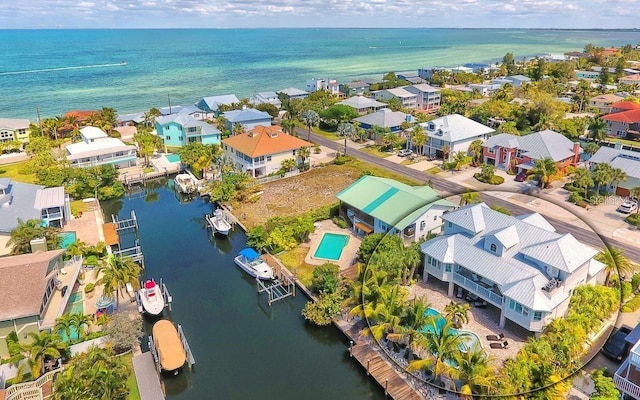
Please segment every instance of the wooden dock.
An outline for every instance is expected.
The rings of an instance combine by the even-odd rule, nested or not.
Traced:
[[[133,357],[133,365],[141,400],[164,400],[165,398],[162,388],[160,379],[156,369],[152,354],[147,352]]]
[[[267,293],[268,297],[268,305],[271,306],[273,302],[292,296],[295,296],[296,289],[295,278],[291,276],[288,270],[281,265],[277,259],[269,254],[262,255],[262,259],[273,269],[276,279],[266,282],[261,281],[260,279],[256,278],[258,289],[258,293]]]

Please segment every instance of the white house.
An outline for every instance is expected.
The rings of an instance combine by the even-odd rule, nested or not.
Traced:
[[[103,131],[99,128],[90,126],[80,129],[81,142],[71,144],[66,147],[66,157],[72,166],[77,167],[86,167],[107,164],[111,164],[117,167],[128,167],[136,165],[137,160],[136,153],[136,147],[132,145],[126,145],[119,139],[110,137]]]
[[[242,172],[250,172],[253,177],[265,176],[276,172],[280,169],[284,160],[292,158],[300,162],[299,149],[303,147],[311,148],[313,144],[283,132],[281,126],[257,126],[250,131],[227,138],[222,141],[222,147],[225,152]]]
[[[602,283],[605,265],[593,259],[600,251],[578,241],[570,234],[560,234],[540,215],[536,213],[514,217],[492,210],[485,203],[462,207],[443,215],[444,225],[444,234],[424,243],[420,247],[424,257],[424,281],[431,277],[448,283],[448,295],[473,299],[476,305],[496,307],[500,312],[500,327],[504,327],[507,319],[531,332],[541,332],[552,319],[565,315],[574,289],[580,285]]]
[[[442,156],[444,148],[448,149],[449,160],[455,152],[467,152],[470,144],[475,140],[479,139],[484,141],[495,130],[484,125],[458,114],[453,114],[437,118],[428,122],[420,124],[424,129],[428,137],[428,141],[425,146],[427,150],[424,154]]]
[[[439,198],[437,193],[428,186],[410,186],[391,179],[365,175],[335,196],[341,201],[341,212],[346,216],[357,236],[372,233],[386,233],[398,235],[405,241],[417,242],[431,234],[440,234],[443,222],[441,217],[446,212],[454,209],[456,205],[446,200]]]
[[[416,84],[404,87],[405,90],[416,95],[416,108],[429,111],[435,112],[440,108],[441,100],[441,89],[423,83],[421,84]]]
[[[312,92],[323,90],[329,91],[332,94],[338,96],[340,93],[338,80],[332,79],[312,78],[314,79],[307,80],[305,88],[307,92],[311,93]]]
[[[617,195],[625,197],[630,196],[630,190],[636,187],[640,187],[640,153],[634,151],[622,149],[622,145],[618,142],[613,149],[605,146],[600,147],[596,153],[589,159],[589,163],[593,169],[599,163],[605,163],[610,165],[614,168],[618,168],[625,172],[627,176],[626,180],[610,187]]]
[[[407,90],[404,88],[400,87],[398,88],[386,89],[373,92],[374,98],[377,100],[389,100],[393,98],[398,99],[402,107],[412,109],[416,108],[418,95]]]

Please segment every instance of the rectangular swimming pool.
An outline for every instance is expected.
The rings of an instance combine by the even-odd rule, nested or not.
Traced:
[[[349,240],[349,236],[347,235],[331,233],[324,233],[322,238],[314,255],[315,258],[330,260],[335,261],[339,260],[341,255],[344,248],[347,244]]]
[[[62,249],[66,249],[76,241],[76,233],[72,231],[70,232],[62,232],[58,234],[61,238],[61,245],[60,245]]]
[[[168,154],[170,155],[165,155],[166,159],[171,163],[177,163],[181,162],[181,160],[179,154]]]

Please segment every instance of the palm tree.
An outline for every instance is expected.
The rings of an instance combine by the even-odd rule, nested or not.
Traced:
[[[239,135],[245,133],[245,127],[241,123],[237,122],[233,124],[232,128],[232,134],[235,135]]]
[[[26,254],[31,252],[31,240],[43,237],[46,239],[47,247],[50,251],[59,247],[61,242],[61,238],[58,234],[60,230],[51,226],[42,227],[42,220],[32,219],[25,221],[18,219],[18,225],[11,231],[10,238],[7,242],[7,247],[12,246],[10,255]]]
[[[602,119],[597,116],[594,116],[589,119],[588,128],[589,133],[589,137],[594,140],[598,143],[606,137],[607,131],[607,125]]]
[[[477,203],[481,201],[480,193],[479,192],[471,191],[469,190],[461,195],[461,198],[459,204],[460,206],[464,206],[464,205]]]
[[[304,112],[303,112],[300,117],[301,121],[308,127],[308,141],[310,141],[311,129],[312,127],[317,126],[319,125],[320,119],[319,115],[316,111],[312,110],[308,110]]]
[[[430,305],[421,298],[414,298],[405,311],[400,319],[400,323],[395,332],[389,334],[387,337],[390,341],[397,342],[406,342],[409,351],[408,358],[411,361],[414,350],[422,344],[424,347],[424,337],[422,332],[427,325],[432,322],[433,316],[427,315],[426,312]]]
[[[450,362],[458,357],[458,353],[460,352],[461,338],[459,334],[453,330],[453,326],[450,321],[446,321],[442,327],[438,327],[436,321],[432,319],[427,332],[423,334],[425,338],[424,347],[429,355],[424,359],[411,361],[406,369],[410,372],[420,370],[431,370],[437,382],[441,382],[442,376],[453,376],[453,371]]]
[[[408,285],[413,277],[417,268],[421,263],[421,253],[419,244],[415,242],[408,247],[401,249],[401,257],[404,268],[402,275],[401,282],[402,285]]]
[[[481,138],[473,141],[470,145],[468,150],[470,155],[472,159],[473,166],[477,166],[482,157],[483,151],[482,142]]]
[[[88,314],[77,313],[71,315],[71,319],[78,333],[78,338],[81,339],[85,337],[87,333],[88,328],[93,321],[92,315]]]
[[[585,199],[588,195],[588,188],[594,185],[594,181],[592,177],[591,173],[588,169],[584,168],[577,168],[572,175],[572,181],[573,185],[579,188],[584,188],[585,191],[584,194]]]
[[[557,164],[550,158],[543,158],[534,161],[534,167],[531,171],[538,176],[539,182],[539,186],[542,188],[547,188],[549,185],[551,177],[558,172]]]
[[[616,186],[621,182],[625,181],[627,179],[627,175],[622,169],[618,168],[612,168],[611,173],[609,178],[609,182],[612,186]]]
[[[149,159],[157,149],[161,148],[162,144],[162,139],[158,136],[153,134],[152,135],[150,131],[140,130],[134,135],[134,140],[138,145],[138,152],[144,157],[145,161],[145,166],[149,167]]]
[[[459,303],[452,301],[444,308],[445,317],[453,323],[454,327],[458,329],[461,328],[464,323],[468,323],[469,320],[468,313],[470,309],[470,305],[467,303]]]
[[[96,274],[100,277],[96,283],[103,286],[105,295],[115,294],[116,306],[118,303],[120,293],[127,283],[131,283],[135,290],[139,286],[138,279],[141,271],[141,267],[129,258],[114,256],[116,255],[110,255],[106,262],[101,263],[96,270]]]
[[[306,160],[310,157],[311,153],[309,147],[304,146],[299,149],[298,154],[298,155],[301,159],[302,163],[302,171],[304,171],[306,167]]]
[[[47,357],[56,359],[61,357],[62,354],[67,351],[68,347],[67,344],[62,341],[59,335],[49,333],[45,331],[38,332],[29,332],[28,335],[31,341],[26,347],[28,354],[28,363],[31,370],[32,377],[36,379],[41,376],[44,366],[44,361]]]
[[[613,174],[613,168],[608,164],[600,163],[596,165],[593,171],[592,178],[597,184],[597,194],[600,194],[601,185],[605,184],[605,188],[611,181],[611,178]]]
[[[457,353],[455,360],[457,367],[451,370],[452,377],[461,383],[460,392],[467,393],[470,391],[475,394],[491,394],[496,385],[496,378],[495,371],[491,364],[493,360],[487,354],[481,347],[475,344],[472,348],[468,348],[466,351]]]
[[[295,168],[297,164],[296,160],[292,158],[287,158],[281,162],[281,168],[287,172],[288,172]]]
[[[76,325],[74,314],[66,313],[57,318],[55,323],[54,332],[58,333],[63,332],[66,336],[68,340],[71,340],[72,329],[77,326]]]
[[[604,250],[595,257],[596,260],[605,264],[605,273],[606,273],[604,285],[607,286],[611,277],[612,273],[617,272],[618,275],[623,276],[631,276],[636,270],[636,266],[632,261],[628,259],[620,249],[612,247],[606,246]]]
[[[343,136],[344,138],[344,154],[346,157],[347,153],[347,139],[352,137],[355,134],[355,130],[353,125],[349,123],[340,123],[337,128],[337,132],[338,136]]]
[[[588,154],[590,157],[598,151],[600,147],[599,145],[595,143],[589,142],[584,147],[584,153]]]
[[[411,141],[416,148],[417,152],[420,156],[424,155],[424,146],[427,141],[427,137],[422,126],[418,124],[413,129],[411,137]]]

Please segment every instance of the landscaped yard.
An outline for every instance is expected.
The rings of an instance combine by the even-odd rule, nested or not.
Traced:
[[[307,287],[311,287],[312,282],[313,270],[315,266],[305,263],[305,258],[309,250],[309,247],[301,247],[299,246],[291,250],[284,252],[278,255],[278,257],[282,263],[290,271]]]
[[[10,178],[16,181],[28,183],[36,183],[37,179],[36,174],[21,174],[19,171],[25,164],[28,161],[24,161],[19,163],[0,165],[0,178]]]
[[[380,151],[380,147],[378,146],[366,146],[359,149],[362,151],[371,155],[373,155],[377,157],[384,158],[388,157],[392,154],[391,153]]]
[[[130,376],[127,380],[127,385],[129,392],[128,400],[141,400],[138,388],[135,374],[133,371],[133,366],[132,361],[133,355],[131,352],[122,356],[121,355],[122,360],[126,365],[130,366],[131,372]]]

